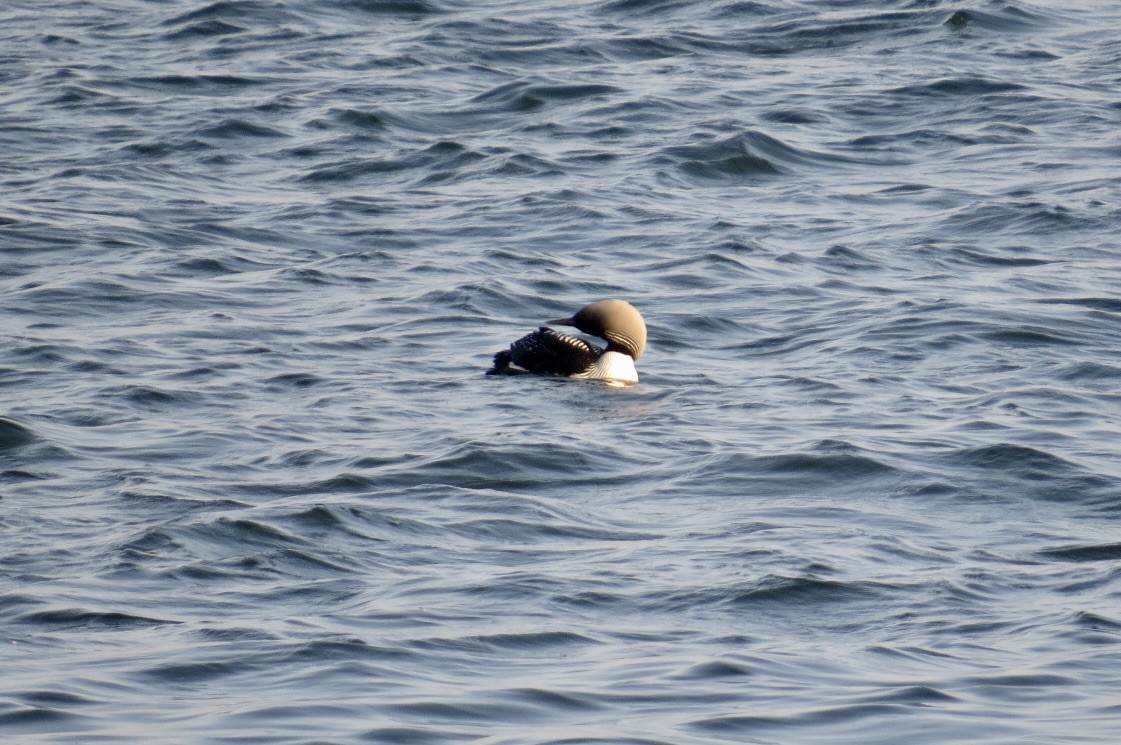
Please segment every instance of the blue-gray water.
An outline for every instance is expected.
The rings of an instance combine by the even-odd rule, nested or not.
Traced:
[[[1121,721],[1121,12],[1114,3],[1029,0],[469,2],[465,0],[6,1],[0,7],[0,737],[4,743],[327,743],[697,745],[704,743],[1116,743]],[[541,323],[608,296],[630,299],[650,322],[650,345],[635,388],[482,375],[494,352]]]

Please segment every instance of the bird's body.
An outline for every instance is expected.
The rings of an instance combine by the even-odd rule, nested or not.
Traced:
[[[637,383],[638,377],[634,362],[645,350],[646,328],[643,319],[634,307],[622,300],[609,300],[587,305],[571,318],[555,320],[550,323],[574,326],[580,330],[599,337],[609,343],[604,350],[577,337],[561,333],[544,326],[514,342],[509,348],[496,354],[490,375],[532,374],[564,376],[578,379],[601,380],[618,383]]]

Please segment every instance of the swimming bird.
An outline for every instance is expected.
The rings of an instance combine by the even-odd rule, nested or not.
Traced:
[[[546,326],[521,338],[494,356],[494,365],[487,375],[541,374],[593,380],[603,380],[615,383],[637,383],[638,377],[634,363],[645,351],[647,331],[642,315],[630,304],[618,298],[587,304],[570,318],[554,320],[547,323],[570,326],[608,342],[607,348],[602,349],[577,337],[558,332]]]

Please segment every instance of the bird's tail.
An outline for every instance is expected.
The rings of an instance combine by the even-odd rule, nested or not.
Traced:
[[[507,350],[503,350],[495,354],[493,360],[493,368],[487,371],[486,375],[498,375],[507,374],[512,361],[511,353]]]

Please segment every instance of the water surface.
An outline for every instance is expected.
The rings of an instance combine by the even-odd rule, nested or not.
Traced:
[[[709,743],[1114,743],[1121,723],[1121,268],[1121,108],[1117,12],[1106,3],[909,1],[871,2],[621,0],[597,2],[51,0],[0,7],[0,315],[0,738],[9,743],[414,743],[678,745]],[[536,325],[608,296],[630,299],[650,322],[650,345],[633,388],[483,375],[493,353]]]

